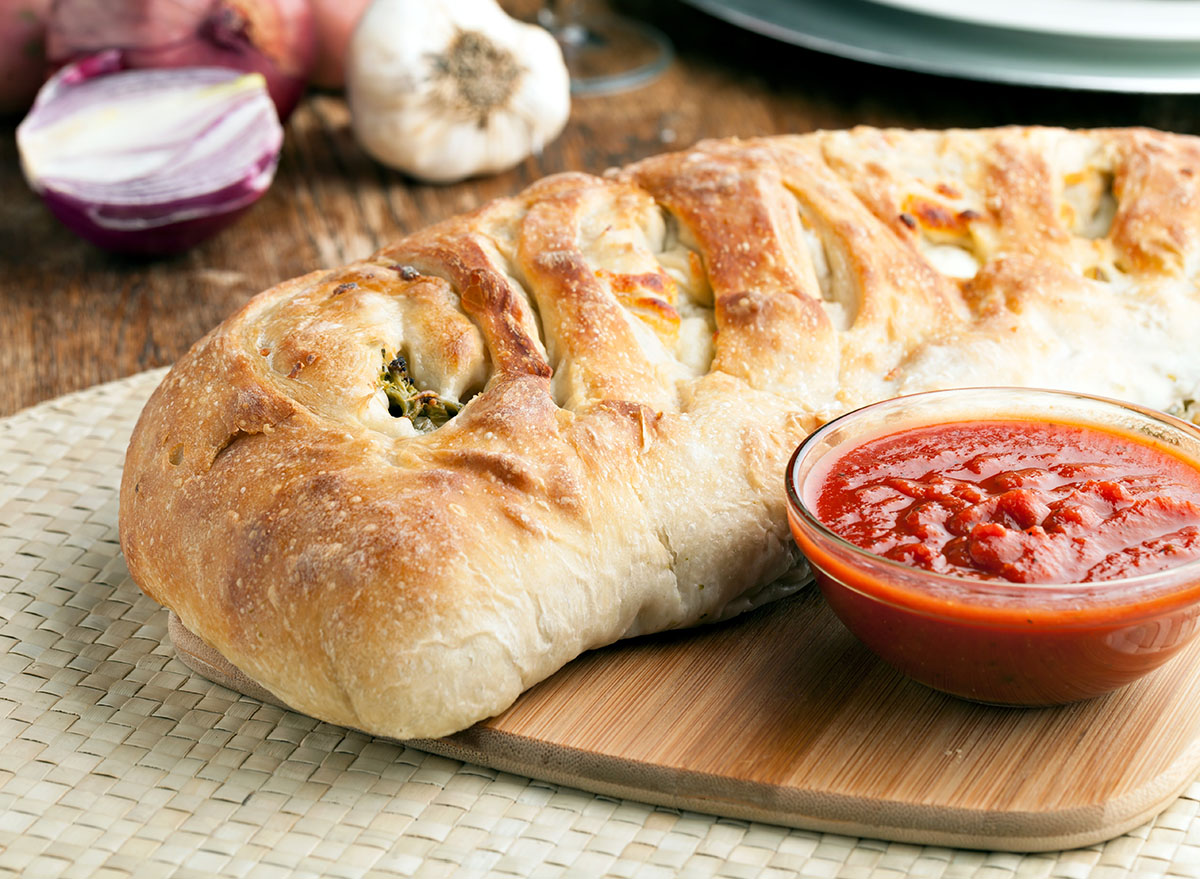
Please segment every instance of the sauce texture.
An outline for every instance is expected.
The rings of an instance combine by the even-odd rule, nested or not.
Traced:
[[[938,573],[1021,583],[1080,583],[1147,574],[1200,558],[1200,472],[1164,448],[1098,428],[1058,422],[980,421],[921,426],[870,439],[822,462],[808,480],[807,503],[821,522],[846,540],[877,555]]]

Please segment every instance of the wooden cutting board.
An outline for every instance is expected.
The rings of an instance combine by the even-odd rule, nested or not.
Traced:
[[[685,809],[850,835],[993,850],[1032,851],[1071,848],[1112,838],[1150,819],[1176,799],[1200,769],[1200,640],[1160,670],[1117,693],[1088,702],[1052,709],[1006,709],[963,702],[912,683],[876,659],[844,629],[814,588],[725,624],[630,641],[586,654],[525,694],[505,713],[448,738],[408,743],[448,757],[604,794]],[[182,659],[203,675],[256,697],[274,701],[172,618],[171,632]]]

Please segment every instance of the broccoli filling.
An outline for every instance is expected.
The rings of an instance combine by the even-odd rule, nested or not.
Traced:
[[[389,401],[389,413],[395,417],[407,417],[418,431],[429,432],[442,426],[462,408],[456,401],[446,399],[431,391],[419,391],[410,376],[406,359],[400,354],[387,362],[380,376],[381,385]]]

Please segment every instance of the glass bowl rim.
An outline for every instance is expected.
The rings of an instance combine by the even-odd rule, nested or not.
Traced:
[[[961,598],[1035,597],[1043,601],[1056,598],[1069,599],[1087,595],[1091,600],[1099,597],[1105,606],[1123,605],[1155,593],[1155,587],[1164,585],[1163,594],[1188,591],[1176,581],[1190,571],[1196,575],[1190,581],[1200,589],[1200,558],[1150,573],[1104,580],[1075,582],[1053,581],[1022,583],[999,579],[983,579],[931,571],[878,555],[851,542],[825,525],[807,505],[797,485],[796,471],[801,461],[821,438],[838,427],[869,413],[904,402],[920,404],[924,400],[951,397],[968,398],[985,392],[1079,400],[1109,408],[1129,411],[1164,425],[1170,430],[1187,434],[1200,445],[1200,427],[1163,411],[1114,398],[1079,392],[1037,387],[1005,386],[973,386],[926,391],[884,399],[848,411],[832,419],[808,435],[796,448],[790,458],[785,473],[788,507],[822,539],[833,544],[851,557],[863,559],[888,571],[896,571],[903,586],[892,585],[897,591],[930,596],[935,593],[927,587],[937,584],[947,590],[945,594]],[[921,421],[918,417],[913,423],[928,425],[954,423],[955,419]],[[1200,473],[1200,456],[1187,458]],[[1095,593],[1114,592],[1109,601]],[[1005,417],[1002,410],[995,410],[997,418]],[[874,600],[884,600],[879,596],[871,595]],[[1025,416],[1012,415],[1014,421]]]

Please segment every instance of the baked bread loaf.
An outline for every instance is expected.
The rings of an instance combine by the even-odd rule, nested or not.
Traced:
[[[289,706],[325,720],[400,739],[447,734],[495,713],[581,652],[623,637],[695,624],[739,611],[800,563],[787,530],[782,476],[788,455],[805,434],[832,416],[870,401],[933,388],[981,384],[1038,385],[1102,393],[1185,413],[1200,386],[1200,300],[1195,281],[1200,251],[1200,140],[1153,131],[1014,129],[914,133],[866,129],[747,141],[709,142],[598,177],[568,173],[406,238],[360,263],[291,280],[256,297],[179,361],[150,400],[130,442],[121,492],[121,542],[134,580],[215,650]]]

